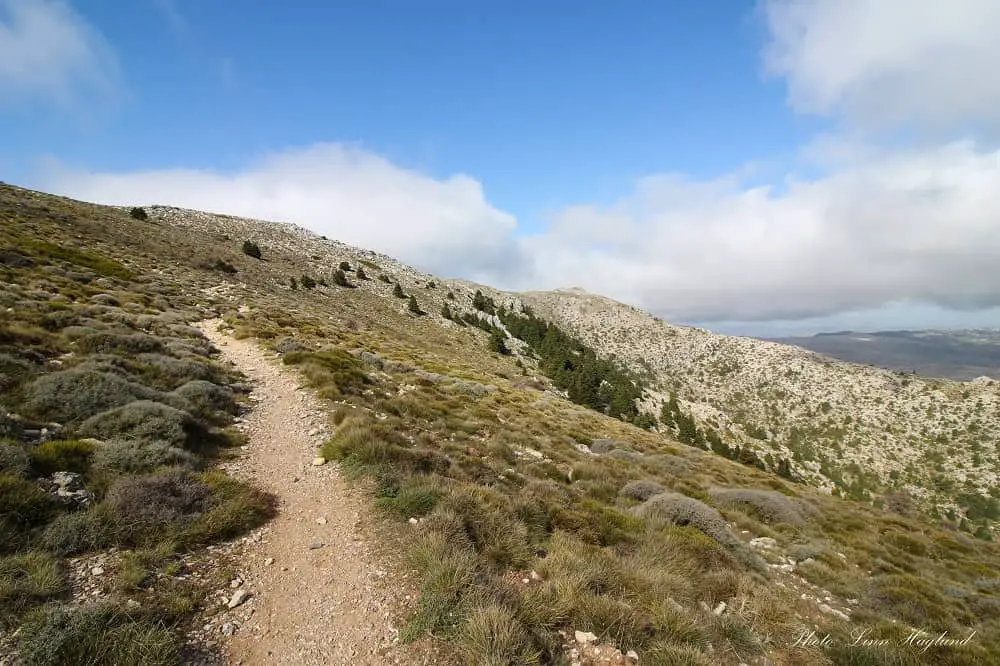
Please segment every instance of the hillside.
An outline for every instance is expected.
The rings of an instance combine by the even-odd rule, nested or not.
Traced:
[[[797,346],[853,363],[867,364],[902,372],[910,372],[927,377],[938,377],[961,381],[970,381],[983,376],[1000,381],[1000,331],[987,329],[965,330],[884,331],[869,333],[845,331],[807,336],[770,339],[775,342]]]
[[[763,458],[792,460],[793,471],[812,484],[856,498],[868,498],[903,491],[925,502],[928,508],[943,514],[971,501],[966,494],[995,499],[998,488],[1000,428],[1000,383],[987,379],[966,383],[932,379],[839,361],[795,347],[755,339],[713,334],[702,329],[672,326],[634,308],[593,295],[570,291],[524,295],[525,302],[638,370],[653,373],[654,405],[675,392],[684,411],[689,413],[702,425],[716,430],[724,441],[752,447]]]
[[[996,484],[997,385],[936,382],[833,361],[792,347],[671,326],[627,306],[578,291],[514,294],[421,273],[386,256],[320,238],[298,227],[164,207],[110,208],[0,185],[0,437],[0,653],[12,664],[114,663],[123,664],[236,663],[243,648],[266,659],[281,645],[299,645],[312,663],[382,663],[389,649],[400,663],[561,664],[983,664],[1000,662],[1000,555],[989,528],[987,500],[964,507],[976,539],[953,521],[929,518],[900,492],[875,505],[822,493],[842,470],[845,493],[861,497],[883,477],[946,511],[968,485],[985,492]],[[306,542],[289,560],[266,564],[253,549],[275,535],[313,533],[335,516],[313,516],[326,482],[335,505],[349,488],[366,505],[337,524],[336,541]],[[278,622],[282,635],[268,635],[253,609],[289,609],[276,590],[302,590],[294,611],[324,614],[377,636],[372,645],[341,645],[314,620],[303,637],[295,623]],[[378,590],[363,592],[365,619],[347,618],[324,602],[352,603],[339,589],[358,583],[348,573],[377,557]],[[767,461],[710,452],[718,445],[752,444]],[[226,362],[220,346],[252,360],[245,375]],[[965,643],[923,646],[942,632]],[[850,646],[862,630],[879,643]],[[973,432],[983,439],[977,460]]]

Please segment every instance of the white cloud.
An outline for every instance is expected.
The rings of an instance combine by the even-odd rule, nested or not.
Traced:
[[[761,0],[761,7],[772,38],[764,54],[766,71],[788,79],[790,104],[798,111],[836,116],[844,114],[853,121],[878,126],[912,122],[940,126],[969,121],[997,124],[1000,120],[1000,78],[995,71],[1000,63],[1000,1],[986,0]]]
[[[0,0],[0,104],[40,98],[62,104],[75,102],[81,94],[94,93],[101,97],[107,96],[114,89],[118,71],[117,61],[113,52],[101,35],[67,4],[58,0]]]
[[[677,320],[761,320],[809,317],[909,300],[951,308],[974,309],[1000,305],[1000,223],[1000,152],[978,152],[972,143],[963,142],[917,152],[871,154],[826,177],[808,181],[789,178],[780,192],[768,187],[745,188],[730,179],[695,183],[673,175],[641,180],[635,192],[607,208],[576,206],[556,216],[548,233],[529,239],[534,256],[543,257],[535,279],[546,288],[569,284],[609,295]]]
[[[441,181],[396,166],[369,151],[339,144],[318,144],[311,147],[274,154],[238,173],[228,174],[182,169],[118,174],[54,170],[43,179],[43,186],[74,197],[110,204],[159,203],[271,220],[294,222],[321,234],[362,247],[378,250],[440,275],[461,275],[484,280],[498,280],[508,267],[524,262],[513,239],[515,219],[489,205],[477,180],[460,174]]]
[[[701,183],[668,174],[640,180],[634,192],[610,207],[576,206],[556,215],[543,234],[517,237],[515,219],[489,205],[478,182],[461,174],[441,181],[400,168],[362,149],[329,143],[274,155],[235,175],[186,170],[122,174],[63,171],[49,175],[45,187],[80,198],[113,204],[162,203],[302,224],[318,233],[393,255],[434,273],[464,277],[518,289],[549,288],[574,285],[635,304],[678,321],[759,320],[809,317],[909,300],[953,308],[979,308],[1000,305],[1000,158],[1000,152],[980,152],[970,142],[903,154],[870,152],[830,176],[808,181],[789,178],[782,190],[743,186],[739,176]]]

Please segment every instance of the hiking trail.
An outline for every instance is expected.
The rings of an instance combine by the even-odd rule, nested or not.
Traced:
[[[235,475],[252,481],[278,498],[278,513],[249,544],[238,565],[248,580],[233,582],[233,590],[246,589],[251,595],[231,612],[235,620],[221,630],[232,637],[222,640],[231,663],[247,666],[289,664],[307,666],[333,664],[408,664],[429,662],[396,643],[400,608],[410,603],[402,598],[408,585],[393,584],[375,549],[375,536],[361,492],[348,488],[335,464],[313,465],[320,443],[331,434],[326,412],[311,391],[302,387],[299,375],[251,340],[238,340],[218,331],[219,319],[200,323],[204,335],[251,381],[253,408],[238,421],[249,442],[238,460],[223,465]]]

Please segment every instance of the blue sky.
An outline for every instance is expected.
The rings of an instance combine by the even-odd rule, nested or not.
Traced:
[[[996,61],[1000,13],[990,0],[958,0],[947,7],[912,13],[904,0],[791,0],[675,2],[487,2],[427,1],[239,3],[186,0],[0,0],[0,179],[107,203],[167,203],[289,221],[397,256],[425,269],[521,289],[577,285],[639,305],[669,318],[737,332],[796,332],[848,322],[864,327],[999,324],[997,204],[973,208],[1000,184],[994,134],[1000,85],[986,82]]]

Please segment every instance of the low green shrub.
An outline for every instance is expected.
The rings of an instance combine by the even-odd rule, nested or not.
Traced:
[[[70,664],[101,666],[176,666],[181,663],[179,638],[155,620],[132,614],[126,609],[109,602],[79,606],[52,606],[31,614],[23,626],[19,639],[22,660],[33,666],[63,666]]]
[[[178,530],[189,524],[208,507],[208,501],[211,490],[209,486],[194,476],[179,470],[172,470],[167,472],[123,479],[110,489],[105,503],[118,519],[121,530],[119,536],[121,542],[132,545],[145,545],[167,531]]]
[[[177,538],[180,544],[190,547],[203,545],[217,541],[234,538],[265,523],[276,514],[277,503],[274,496],[230,477],[220,472],[207,472],[199,476],[199,481],[209,487],[210,493],[203,513],[195,518]]]
[[[0,441],[0,475],[4,475],[16,477],[20,477],[25,475],[29,469],[30,459],[29,455],[22,446],[12,442]]]
[[[48,551],[61,556],[74,555],[108,547],[118,542],[119,523],[118,518],[106,504],[100,504],[89,509],[60,515],[47,525],[40,538],[40,546]]]
[[[4,353],[0,353],[0,391],[4,392],[11,391],[32,377],[36,372],[35,367],[29,362],[17,357]]]
[[[692,526],[719,543],[728,546],[736,546],[739,542],[730,531],[725,520],[717,510],[698,500],[674,492],[666,492],[652,497],[634,509],[635,514],[654,523],[658,522],[680,526]]]
[[[94,469],[117,474],[144,474],[166,466],[195,469],[201,464],[195,454],[164,442],[144,442],[132,440],[111,440],[95,452],[91,465]]]
[[[133,402],[88,418],[80,427],[80,433],[88,437],[93,437],[104,440],[113,439],[128,439],[146,443],[163,442],[171,446],[197,451],[206,445],[207,435],[205,428],[186,412],[160,403],[142,400]]]
[[[0,628],[8,626],[23,612],[32,606],[61,595],[67,588],[63,567],[57,559],[48,554],[40,552],[30,552],[0,558]]]
[[[14,476],[0,476],[0,554],[15,552],[27,541],[31,531],[44,525],[60,513],[60,503],[36,484]]]
[[[714,488],[709,491],[709,497],[718,505],[750,510],[750,512],[766,524],[772,525],[782,523],[794,526],[803,526],[806,521],[795,500],[775,491],[747,488]]]
[[[96,446],[90,442],[74,440],[52,440],[41,444],[30,450],[31,467],[34,472],[40,476],[47,476],[58,471],[66,471],[84,474],[90,469],[91,460]]]
[[[132,355],[143,353],[163,353],[165,349],[163,341],[156,337],[141,333],[126,334],[128,335],[101,332],[81,338],[76,343],[78,351],[85,353],[119,354]]]
[[[620,491],[618,495],[642,502],[643,502],[656,495],[663,493],[665,489],[662,485],[654,481],[644,480],[637,480],[628,482]]]
[[[173,394],[184,400],[191,407],[190,411],[194,416],[208,421],[219,420],[219,415],[233,415],[237,413],[237,405],[231,390],[225,387],[203,380],[192,380],[174,390]]]
[[[42,419],[64,423],[71,423],[85,419],[98,413],[142,399],[155,399],[155,392],[143,386],[130,381],[117,374],[74,369],[47,374],[38,378],[26,387],[23,409],[26,414]]]

